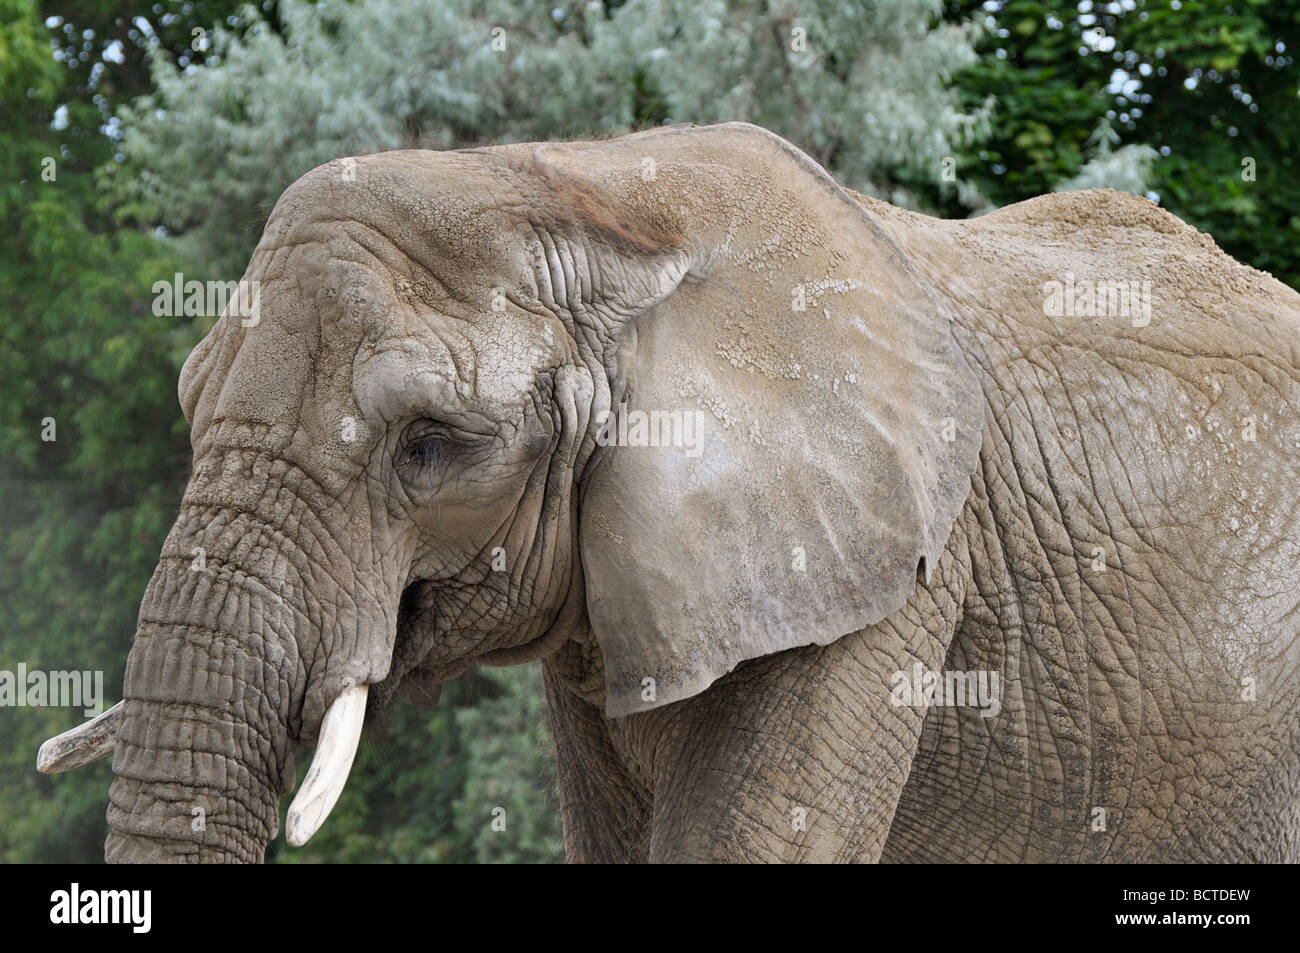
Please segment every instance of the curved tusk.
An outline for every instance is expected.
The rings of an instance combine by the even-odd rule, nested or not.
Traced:
[[[330,706],[323,720],[318,744],[310,767],[299,790],[291,804],[286,818],[286,839],[291,846],[302,846],[319,830],[340,796],[345,785],[356,753],[364,718],[369,685],[348,685]]]
[[[112,753],[122,712],[123,702],[119,702],[93,719],[45,741],[40,747],[37,757],[37,770],[42,773],[51,774],[61,773],[94,761]]]

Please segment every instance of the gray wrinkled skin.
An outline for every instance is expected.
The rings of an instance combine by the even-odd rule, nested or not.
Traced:
[[[330,163],[301,178],[280,200],[244,277],[261,282],[259,321],[227,313],[185,364],[179,394],[193,433],[194,473],[143,604],[127,671],[105,853],[110,861],[258,861],[277,832],[277,800],[293,784],[295,748],[316,742],[323,714],[348,679],[372,685],[371,704],[427,700],[466,666],[543,660],[570,860],[959,861],[1295,860],[1300,857],[1300,643],[1300,297],[1145,200],[1098,190],[1042,197],[973,221],[937,222],[845,191],[787,142],[749,125],[657,130],[605,142],[379,154]],[[1150,317],[1048,314],[1045,285],[1070,279],[1149,282]],[[896,674],[916,667],[997,676],[997,707],[895,705]],[[702,414],[700,446],[609,446],[598,438],[605,413],[617,407]]]

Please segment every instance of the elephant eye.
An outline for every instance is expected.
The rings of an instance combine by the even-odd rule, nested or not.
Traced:
[[[490,435],[430,418],[422,418],[408,425],[402,433],[394,453],[394,462],[398,475],[410,488],[428,491],[438,487],[461,467],[473,465],[489,458],[494,446],[494,440]]]
[[[400,472],[418,486],[432,484],[446,462],[453,445],[452,439],[436,422],[426,419],[414,423],[407,427],[400,440],[396,462]]]
[[[446,438],[438,434],[425,434],[410,442],[405,449],[408,458],[412,463],[424,467],[431,467],[437,464],[442,457],[445,451]]]

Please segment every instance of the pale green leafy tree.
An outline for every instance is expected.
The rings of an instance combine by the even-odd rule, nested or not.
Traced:
[[[1145,194],[1153,200],[1158,196],[1147,192],[1151,164],[1159,158],[1159,152],[1146,144],[1129,144],[1115,148],[1120,142],[1120,136],[1104,117],[1087,141],[1087,145],[1093,154],[1076,175],[1054,186],[1054,191],[1061,191],[1107,187],[1136,194]]]
[[[798,143],[855,188],[911,204],[910,196],[890,183],[938,178],[941,160],[988,129],[984,110],[961,112],[946,79],[974,59],[968,27],[938,22],[941,0],[763,2],[758,4],[720,0],[634,0],[612,9],[599,2],[546,5],[517,0],[477,3],[466,0],[365,0],[361,2],[281,0],[278,32],[249,7],[239,27],[215,29],[206,66],[181,70],[163,56],[153,62],[156,94],[135,104],[122,115],[129,186],[194,257],[222,276],[242,272],[265,218],[284,187],[312,167],[341,155],[416,145],[431,148],[611,133],[649,124],[743,119],[766,126]]]

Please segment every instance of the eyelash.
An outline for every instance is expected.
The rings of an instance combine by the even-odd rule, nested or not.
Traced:
[[[475,462],[487,445],[481,437],[429,418],[423,418],[408,425],[400,438],[395,455],[396,468],[401,477],[408,485],[421,490],[432,490],[442,483],[452,469]]]
[[[424,420],[410,425],[401,440],[397,457],[398,470],[404,480],[415,489],[430,490],[440,483],[448,460],[452,441],[432,421]]]
[[[427,433],[416,438],[408,443],[404,449],[408,461],[423,468],[431,468],[441,461],[445,453],[447,440],[443,435],[435,433]]]

